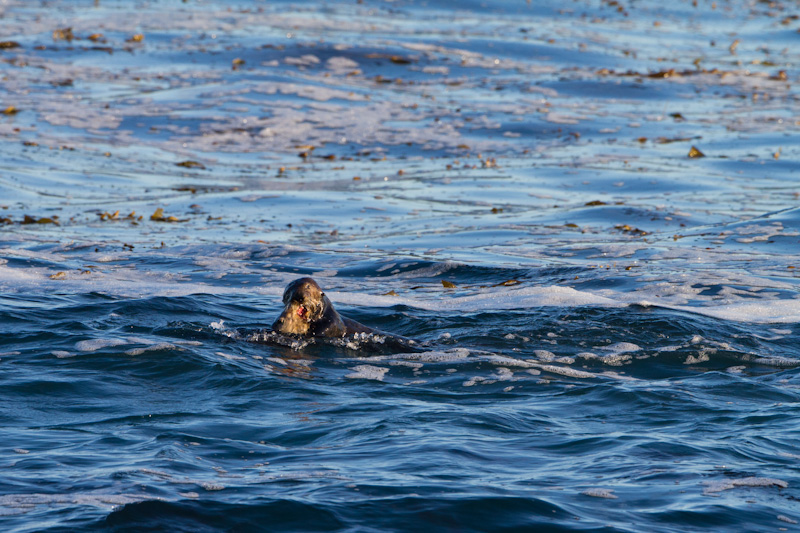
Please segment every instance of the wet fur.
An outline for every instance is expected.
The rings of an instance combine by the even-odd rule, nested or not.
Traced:
[[[356,333],[383,333],[350,319],[343,317],[334,309],[333,305],[316,282],[312,278],[306,277],[291,282],[286,288],[283,295],[284,310],[272,326],[273,330],[279,333],[292,335],[340,338]]]

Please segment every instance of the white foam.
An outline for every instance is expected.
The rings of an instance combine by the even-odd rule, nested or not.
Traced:
[[[429,301],[399,296],[380,296],[326,291],[331,300],[337,303],[377,307],[395,306],[399,304],[432,311],[471,312],[555,306],[586,306],[590,305],[611,306],[626,305],[609,298],[579,291],[569,287],[551,286],[549,287],[527,287],[516,289],[488,290],[475,295],[452,297],[445,295],[433,301]]]
[[[453,348],[446,350],[434,350],[425,352],[396,354],[385,356],[377,356],[369,357],[370,360],[390,360],[400,359],[432,363],[453,362],[463,360],[468,358],[472,352],[468,349],[464,348]]]
[[[488,289],[474,295],[451,297],[446,294],[433,301],[401,296],[386,296],[336,292],[326,292],[335,303],[375,307],[385,307],[399,305],[439,312],[473,312],[542,307],[565,307],[588,306],[620,307],[632,304],[648,307],[654,306],[738,322],[763,323],[800,323],[800,299],[775,299],[775,295],[761,294],[757,300],[752,299],[758,292],[746,291],[739,297],[747,301],[739,301],[703,299],[698,293],[702,291],[688,286],[681,288],[670,285],[670,289],[678,289],[682,291],[678,298],[684,305],[671,304],[669,298],[660,298],[658,302],[640,299],[642,291],[630,293],[619,293],[605,290],[594,293],[561,286],[537,287],[526,287],[514,289]],[[642,350],[638,345],[622,342],[616,345],[616,354]],[[650,288],[656,294],[665,290],[663,286]],[[691,296],[699,305],[685,305]]]
[[[410,368],[414,370],[418,370],[424,366],[422,363],[414,363],[406,361],[395,361],[390,363],[391,366],[399,366],[406,367]]]
[[[510,366],[526,368],[531,368],[555,374],[582,379],[598,377],[598,374],[583,371],[572,368],[540,363],[535,361],[517,359],[504,356],[494,355],[487,358],[492,362],[496,364],[501,364],[505,366]]]
[[[598,374],[602,376],[620,380],[625,381],[639,381],[638,379],[630,376],[626,376],[626,375],[611,371],[603,371]]]
[[[345,375],[346,378],[355,379],[366,379],[370,380],[383,381],[384,376],[389,369],[387,368],[379,367],[371,365],[358,365],[350,369],[354,371],[353,373]]]
[[[319,58],[311,54],[307,54],[302,56],[296,57],[288,57],[284,58],[284,62],[287,64],[296,66],[305,67],[313,66],[318,64],[322,61]]]
[[[24,282],[40,282],[56,272],[52,270],[38,267],[19,268],[15,268],[4,265],[0,265],[0,279],[4,285],[10,288],[9,283],[13,282],[20,284],[24,287],[28,284]]]
[[[325,66],[328,70],[331,70],[337,73],[348,73],[359,69],[360,65],[352,59],[342,56],[335,56],[330,58],[326,61]]]
[[[450,68],[446,66],[425,66],[420,70],[427,74],[433,74],[442,75],[446,76],[450,74]]]
[[[474,386],[479,383],[487,384],[491,384],[495,382],[495,380],[491,380],[480,376],[475,376],[462,383],[462,386],[467,387]]]
[[[762,477],[747,477],[745,478],[704,482],[705,488],[703,493],[708,495],[740,487],[777,487],[782,489],[788,487],[788,482],[779,479]]]
[[[144,337],[128,336],[130,337],[126,337],[126,339],[127,343],[132,344],[140,344],[147,345],[152,344],[157,341],[155,341],[151,339],[143,338]]]
[[[497,381],[506,381],[515,380],[513,372],[509,369],[504,367],[499,367],[501,368],[497,368],[495,373],[491,375],[491,378]]]
[[[567,367],[560,367],[552,365],[542,365],[538,367],[543,371],[581,379],[592,378],[598,377],[599,375],[588,372],[582,371]]]
[[[620,366],[628,362],[632,359],[632,356],[625,353],[615,353],[613,352],[607,355],[600,355],[590,352],[581,352],[576,355],[577,358],[581,358],[589,360],[599,361],[610,366]]]
[[[75,348],[80,351],[89,352],[93,352],[104,348],[128,344],[127,341],[117,338],[110,338],[106,339],[93,339],[80,341],[76,343]]]
[[[614,495],[614,489],[591,488],[581,492],[581,494],[588,496],[599,498],[610,499],[618,499],[618,496]]]
[[[686,359],[683,364],[688,365],[698,364],[704,362],[710,361],[710,358],[707,351],[702,351],[696,355],[689,355]]]
[[[63,494],[42,494],[38,493],[28,494],[8,494],[0,496],[0,507],[24,509],[24,512],[30,511],[41,505],[52,505],[56,504],[73,505],[89,505],[99,507],[112,507],[150,500],[164,501],[164,499],[133,494],[91,493],[81,493],[71,492]]]
[[[154,351],[171,350],[178,349],[175,345],[165,342],[154,344],[143,348],[138,348],[127,350],[125,353],[132,356],[137,356],[147,352]]]
[[[781,368],[794,368],[800,366],[800,360],[777,356],[772,357],[762,357],[748,358],[749,362],[766,366]]]
[[[768,323],[783,323],[787,324],[800,322],[800,299],[790,300],[769,300],[733,303],[715,306],[693,307],[679,306],[674,309],[703,315],[726,320],[741,322]]]
[[[602,350],[611,352],[615,354],[620,354],[634,352],[641,350],[641,347],[635,344],[627,342],[620,342],[605,346],[596,348]]]
[[[243,356],[224,353],[225,352],[215,352],[215,354],[229,360],[236,360],[234,361],[246,360],[247,358]]]

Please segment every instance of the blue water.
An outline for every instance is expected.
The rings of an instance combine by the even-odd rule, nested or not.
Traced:
[[[800,389],[800,107],[800,25],[793,2],[610,2],[606,1],[380,2],[58,1],[38,3],[11,0],[0,5],[0,222],[0,530],[17,532],[48,531],[793,531],[800,520],[800,430],[796,418]],[[301,276],[314,276],[341,313],[370,326],[419,341],[409,350],[374,337],[341,341],[276,338],[266,330],[280,312],[285,284]]]

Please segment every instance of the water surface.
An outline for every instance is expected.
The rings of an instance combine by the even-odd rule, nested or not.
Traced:
[[[83,2],[0,2],[0,108],[0,366],[2,436],[0,518],[4,531],[298,531],[501,530],[594,531],[772,531],[797,529],[800,437],[795,419],[800,381],[798,66],[800,36],[795,3],[750,1],[682,2],[436,2]],[[280,311],[283,288],[291,279],[313,275],[342,313],[367,325],[419,340],[422,350],[391,350],[377,340],[256,342]]]

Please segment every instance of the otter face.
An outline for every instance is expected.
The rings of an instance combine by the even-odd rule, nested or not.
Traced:
[[[314,334],[313,324],[321,320],[330,304],[328,300],[317,283],[312,278],[301,278],[290,283],[285,290],[283,297],[284,310],[272,326],[273,331],[286,334],[309,336]]]

